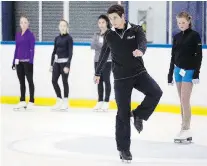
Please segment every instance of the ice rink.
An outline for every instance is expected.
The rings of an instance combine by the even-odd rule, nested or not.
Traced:
[[[115,120],[116,110],[111,110],[108,112],[94,112],[89,109],[78,109],[72,108],[67,112],[51,112],[49,107],[37,107],[32,111],[13,111],[13,105],[1,105],[2,149],[2,166],[119,166],[124,164],[119,158],[115,142]],[[193,116],[192,120],[193,144],[175,144],[173,141],[174,136],[178,133],[180,125],[180,115],[176,114],[162,113],[154,113],[148,121],[144,123],[144,131],[139,135],[132,125],[132,140],[131,149],[133,157],[131,164],[133,166],[207,166],[207,117],[203,116]]]

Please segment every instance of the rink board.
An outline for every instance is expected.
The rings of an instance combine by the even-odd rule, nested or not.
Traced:
[[[89,43],[75,43],[69,78],[68,78],[70,90],[69,89],[70,107],[93,108],[96,103],[97,97],[97,85],[95,85],[93,80],[94,72],[94,60],[93,51],[91,51]],[[175,85],[173,86],[168,86],[167,81],[167,76],[169,69],[171,54],[171,45],[149,45],[143,58],[148,72],[159,85],[163,91],[163,95],[160,101],[160,104],[155,111],[164,112],[170,112],[179,113],[180,109],[179,107],[180,103]],[[55,93],[52,84],[52,73],[49,72],[51,58],[51,54],[53,50],[53,42],[37,42],[35,47],[34,70],[34,77],[36,105],[47,105],[52,106],[55,102]],[[15,71],[11,70],[11,66],[15,47],[14,42],[1,42],[1,59],[0,63],[1,69],[1,82],[0,80],[1,92],[0,96],[1,100],[1,103],[8,104],[14,104],[18,102],[20,93],[19,86],[19,82]],[[203,57],[200,78],[200,84],[194,86],[191,98],[192,112],[199,115],[207,115],[207,91],[206,87],[207,83],[207,79],[206,75],[207,69],[207,46],[203,46]],[[131,99],[132,103],[132,108],[135,108],[143,99],[145,95],[135,90],[133,90]],[[116,109],[114,89],[114,83],[113,74],[111,74],[111,83],[112,89],[110,99],[110,109]],[[26,82],[26,96],[29,96],[28,85]],[[60,77],[59,84],[62,90],[62,81]]]
[[[96,100],[78,99],[70,99],[68,103],[71,108],[92,108],[95,106],[97,101]],[[160,103],[156,109],[157,112],[163,112],[176,113],[180,113],[180,107],[177,105],[161,104]],[[35,100],[35,105],[42,106],[51,106],[55,104],[56,100],[56,98],[45,98],[37,97]],[[15,97],[3,96],[4,97],[0,97],[0,103],[5,104],[17,104],[19,101],[19,97]],[[207,109],[206,107],[196,106],[192,106],[192,114],[196,115],[200,115],[207,116]],[[117,109],[117,107],[115,101],[111,101],[110,104],[110,109],[118,110]],[[131,108],[133,109],[137,107],[140,103],[134,102],[131,103]],[[27,102],[29,101],[29,98],[26,98]]]

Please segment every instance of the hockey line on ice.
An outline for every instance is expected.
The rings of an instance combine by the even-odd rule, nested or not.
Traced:
[[[28,141],[32,139],[38,139],[42,138],[46,136],[50,136],[52,135],[54,139],[54,134],[53,134],[49,132],[45,133],[42,133],[45,135],[39,136],[41,135],[35,136],[31,136],[33,137],[13,141],[8,145],[8,149],[16,152],[28,155],[38,156],[40,157],[55,158],[53,157],[60,158],[69,159],[72,157],[77,159],[78,160],[81,158],[87,160],[85,159],[92,160],[99,160],[110,161],[114,162],[118,160],[119,156],[117,151],[117,156],[113,155],[114,156],[109,156],[98,154],[91,154],[79,152],[66,152],[61,150],[57,150],[57,149],[53,147],[54,149],[55,150],[51,152],[54,153],[58,153],[56,154],[46,154],[43,152],[30,152],[23,150],[18,149],[18,148],[14,146],[20,144],[23,142]],[[207,164],[207,159],[195,159],[187,158],[183,159],[171,158],[165,158],[167,157],[161,158],[152,158],[154,157],[148,158],[141,158],[133,157],[133,161],[131,162],[146,163],[164,163],[183,164],[188,164],[186,163],[193,164]],[[59,132],[57,133],[61,133],[65,135],[64,140],[65,138],[70,139],[74,139],[79,138],[87,136],[85,135],[80,135],[82,134],[78,133],[79,136],[77,136],[77,132],[75,135],[71,135],[73,133]],[[61,135],[55,135],[58,137]],[[69,136],[70,134],[70,138],[66,136]],[[51,142],[49,143],[53,143],[55,142]],[[59,141],[61,140],[59,139],[58,139]]]

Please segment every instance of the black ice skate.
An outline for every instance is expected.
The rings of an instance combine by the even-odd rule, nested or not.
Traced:
[[[131,162],[132,158],[132,155],[130,151],[128,150],[124,150],[126,151],[121,151],[119,152],[120,158],[122,161],[122,162],[126,161],[127,163]]]
[[[140,133],[143,129],[143,120],[141,119],[137,116],[135,116],[134,112],[131,112],[131,117],[134,117],[134,125],[138,132]]]

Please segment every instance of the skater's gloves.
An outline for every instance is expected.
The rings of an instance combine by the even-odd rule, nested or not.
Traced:
[[[94,76],[94,82],[95,84],[99,84],[100,78],[100,76]]]
[[[143,52],[137,49],[132,52],[134,57],[139,57],[143,56]]]
[[[53,66],[50,66],[49,71],[52,72],[53,70]]]
[[[174,83],[173,79],[170,83],[168,80],[168,85],[171,86],[175,85],[174,84]]]
[[[169,85],[173,85],[174,84],[173,80],[173,76],[170,72],[170,74],[168,74],[168,83]]]
[[[199,84],[199,79],[194,79],[192,80],[193,84]]]
[[[199,70],[195,70],[193,75],[193,79],[199,79],[199,75],[200,71]]]
[[[192,79],[193,84],[199,84],[199,75],[200,71],[199,70],[195,70],[193,76],[193,81]]]
[[[168,83],[169,86],[173,86],[174,84],[174,82],[170,83]]]
[[[12,65],[12,70],[15,70],[16,68],[15,64]]]

